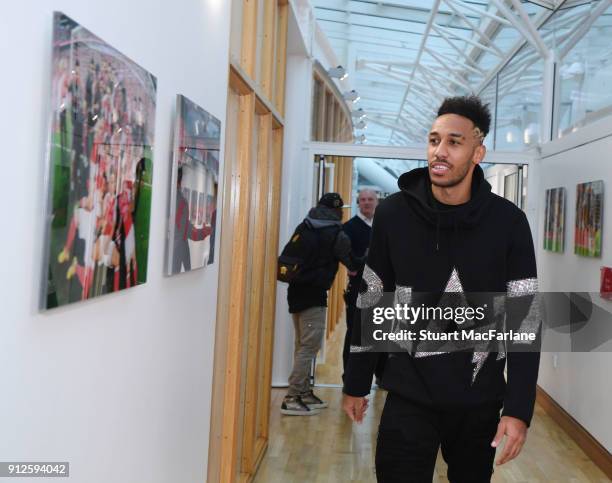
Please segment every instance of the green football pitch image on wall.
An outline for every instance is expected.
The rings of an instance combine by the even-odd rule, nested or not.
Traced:
[[[156,97],[156,78],[99,38],[62,13],[55,13],[53,31],[51,119],[47,221],[45,244],[45,270],[41,304],[43,308],[56,307],[142,284],[146,281],[147,269],[153,161],[152,153]]]

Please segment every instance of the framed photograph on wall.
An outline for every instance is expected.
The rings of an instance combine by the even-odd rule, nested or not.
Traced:
[[[577,184],[576,199],[575,247],[575,253],[579,255],[590,257],[601,257],[602,243],[602,234],[604,191],[604,185],[602,180]]]
[[[178,95],[177,98],[171,183],[166,271],[167,276],[200,268],[214,262],[214,242],[215,238],[221,125],[220,121],[185,96]]]
[[[544,249],[553,252],[560,253],[564,253],[565,229],[565,217],[566,195],[566,189],[562,187],[559,188],[547,189],[545,195],[544,239]]]
[[[42,308],[52,308],[118,291],[144,283],[147,277],[148,251],[156,96],[156,80],[154,76],[88,30],[62,13],[55,12],[53,21],[52,83],[47,208],[43,283],[41,302]]]

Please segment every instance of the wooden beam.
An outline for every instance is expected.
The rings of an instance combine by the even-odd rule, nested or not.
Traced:
[[[318,105],[317,116],[318,114],[317,122],[317,126],[316,137],[313,139],[316,141],[325,141],[325,125],[327,104],[326,99],[326,90],[322,81],[320,81],[318,93],[318,100],[317,98]]]
[[[276,19],[278,6],[275,0],[264,0],[264,4],[263,37],[261,47],[260,84],[264,93],[268,99],[274,101],[273,88],[275,77],[274,73],[276,52],[276,38],[277,34]]]
[[[258,97],[256,97],[255,106],[255,110],[256,114],[262,116],[267,114],[271,112],[270,111],[267,105]]]
[[[336,110],[336,142],[341,142],[343,138],[342,139],[343,133],[343,122],[345,121],[345,117],[342,110],[340,105],[339,104]]]
[[[335,286],[334,309],[332,330],[334,330],[338,324],[342,302],[342,295],[344,287],[344,280],[342,277],[342,265],[340,264],[336,275]],[[343,167],[343,158],[337,156],[335,166],[335,191],[342,196],[342,188],[344,176]],[[336,141],[338,134],[337,129],[338,126],[336,122],[339,118],[339,109],[335,109],[334,114],[334,131],[335,129],[334,138]]]
[[[333,142],[333,128],[334,104],[334,98],[333,93],[329,90],[325,88],[325,106],[326,104],[324,122],[325,128],[324,139],[328,142]]]
[[[272,368],[272,363],[276,301],[276,273],[279,237],[280,204],[283,142],[283,129],[274,129],[272,135],[272,163],[270,163],[270,172],[269,176],[271,181],[268,188],[268,213],[267,217],[269,228],[267,232],[266,273],[263,296],[264,303],[263,312],[263,327],[262,334],[264,354],[261,384],[263,388],[261,401],[258,432],[262,437],[267,439],[269,435],[269,426]]]
[[[229,85],[231,89],[235,90],[238,94],[243,95],[247,95],[253,92],[253,90],[249,84],[245,79],[234,66],[230,65],[229,72]]]
[[[258,9],[258,0],[242,0],[242,29],[241,48],[240,63],[241,67],[248,75],[252,79],[256,79],[257,43],[257,31]]]
[[[238,427],[240,404],[242,346],[244,327],[244,302],[246,295],[246,274],[243,268],[247,265],[248,249],[248,237],[250,204],[249,189],[251,166],[251,151],[255,98],[254,94],[239,97],[238,142],[235,162],[231,168],[230,192],[226,194],[230,199],[230,216],[233,226],[233,238],[228,246],[232,254],[230,280],[228,323],[228,342],[226,355],[224,397],[223,428],[221,445],[220,482],[233,482],[237,472]]]
[[[237,144],[237,131],[236,126],[238,122],[239,98],[238,92],[230,88],[228,94],[225,147],[225,158],[223,176],[220,186],[222,190],[220,194],[222,215],[221,224],[218,229],[220,236],[219,278],[217,305],[214,353],[213,390],[211,405],[211,419],[208,460],[207,481],[214,483],[220,482],[222,443],[223,439],[224,389],[226,381],[226,370],[228,343],[228,330],[231,270],[232,257],[231,251],[223,248],[233,240],[233,229],[235,220],[231,219],[231,175],[235,159],[233,147]]]
[[[286,73],[287,47],[287,43],[289,6],[287,0],[279,0],[277,13],[278,17],[278,31],[276,37],[276,79],[274,87],[275,93],[274,103],[277,110],[284,116],[285,112],[285,95]]]
[[[247,219],[251,220],[249,243],[249,256],[246,264],[252,266],[245,271],[251,275],[248,286],[246,306],[248,307],[246,363],[242,452],[242,460],[241,471],[250,474],[254,473],[257,455],[255,449],[257,438],[256,429],[257,409],[259,393],[259,380],[260,360],[264,355],[261,349],[262,304],[263,300],[262,293],[265,277],[265,260],[268,201],[269,165],[272,130],[272,124],[271,113],[259,117],[257,139],[257,157],[253,161],[252,169],[254,176],[251,187],[251,212]]]
[[[256,94],[257,102],[265,107],[265,112],[271,112],[275,119],[275,122],[279,125],[284,125],[284,120],[281,114],[277,110],[275,106],[266,98],[260,86],[255,83],[240,66],[232,63],[230,66],[230,79],[232,82],[231,87],[235,88],[233,83],[240,84],[240,94],[247,94],[253,92]]]
[[[255,480],[256,473],[262,461],[268,446],[268,441],[260,438],[256,441],[255,450],[258,455],[255,464],[255,469],[254,473],[250,474],[246,473],[241,473],[237,483],[250,483]]]

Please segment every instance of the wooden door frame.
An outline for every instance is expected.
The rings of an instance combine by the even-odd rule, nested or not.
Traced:
[[[226,123],[226,129],[232,129],[233,136],[226,135],[226,152],[235,152],[235,156],[226,160],[225,167],[218,298],[207,481],[225,483],[251,480],[267,447],[268,440],[276,286],[276,264],[279,222],[284,119],[286,51],[289,5],[286,0],[241,0],[243,22],[239,64],[229,63],[229,102],[238,102],[238,122]],[[257,15],[259,7],[264,13],[261,67],[256,65]],[[259,116],[260,124],[256,139],[254,133],[255,116]],[[258,146],[257,162],[253,163],[253,147],[256,141]],[[227,142],[235,142],[235,149],[229,149]],[[250,260],[252,270],[246,272]],[[249,235],[254,244],[249,247]],[[257,391],[259,385],[267,390]]]

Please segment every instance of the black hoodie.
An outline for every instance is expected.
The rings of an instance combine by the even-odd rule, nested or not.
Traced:
[[[374,217],[371,243],[357,306],[363,309],[382,292],[435,294],[439,297],[446,292],[481,293],[508,293],[510,307],[506,307],[506,313],[520,300],[513,316],[521,319],[520,326],[539,324],[539,319],[534,308],[537,289],[536,263],[531,233],[525,214],[509,201],[492,193],[481,168],[476,166],[473,176],[470,201],[455,207],[439,204],[432,195],[428,168],[419,168],[403,174],[398,182],[401,191],[388,197],[379,204]],[[516,352],[512,351],[478,352],[473,350],[465,352],[397,352],[389,354],[382,379],[382,387],[415,402],[436,408],[474,407],[492,403],[503,404],[503,415],[519,418],[529,425],[533,414],[540,352]],[[351,350],[344,381],[344,393],[353,396],[364,396],[369,393],[374,369],[381,353],[375,352],[363,341],[359,327],[353,333]],[[354,320],[361,321],[361,312],[358,308]],[[503,377],[507,359],[508,382]]]
[[[307,227],[315,231],[318,235],[317,257],[312,261],[310,266],[306,269],[315,280],[309,283],[299,283],[293,282],[289,284],[287,296],[290,313],[298,313],[313,307],[327,307],[327,291],[331,286],[338,270],[338,262],[342,262],[349,270],[354,270],[357,264],[351,254],[351,243],[349,238],[342,230],[341,212],[320,204],[310,210],[303,222]]]

